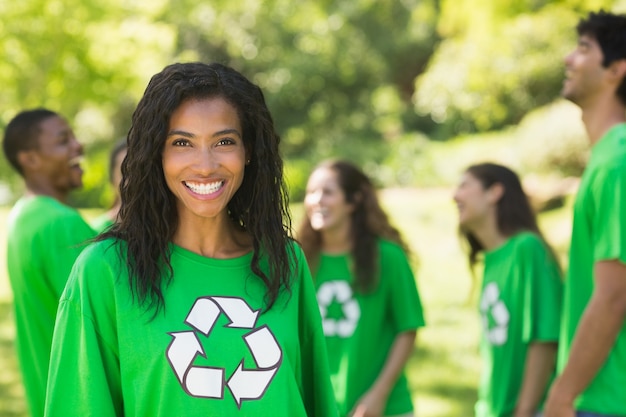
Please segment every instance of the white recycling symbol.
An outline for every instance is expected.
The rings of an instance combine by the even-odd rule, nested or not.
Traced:
[[[282,362],[282,351],[275,337],[266,325],[255,328],[259,310],[253,311],[243,299],[238,298],[210,296],[197,298],[184,322],[195,330],[168,333],[173,338],[165,353],[181,385],[188,394],[197,397],[223,399],[225,386],[230,390],[239,408],[244,400],[254,400],[262,397]],[[209,335],[221,313],[224,313],[231,323],[224,327],[254,330],[242,336],[256,363],[258,369],[244,369],[243,358],[228,380],[225,379],[226,369],[217,367],[194,366],[194,361],[197,356],[207,357],[197,336],[196,331]]]
[[[496,282],[491,282],[484,287],[480,304],[480,308],[483,326],[487,340],[493,345],[499,346],[505,344],[508,338],[508,326],[510,318],[510,314],[505,304],[500,298],[500,291]],[[489,319],[490,315],[493,319],[494,324],[490,329]]]
[[[344,281],[330,281],[322,284],[317,291],[317,299],[321,314],[324,334],[327,336],[338,336],[346,338],[352,336],[360,317],[360,308],[358,303],[353,297],[352,289],[348,282]],[[343,318],[337,320],[332,318],[327,317],[328,308],[334,300],[342,305]]]

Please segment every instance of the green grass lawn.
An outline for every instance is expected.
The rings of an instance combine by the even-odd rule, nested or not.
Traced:
[[[417,417],[464,417],[473,415],[480,362],[478,356],[478,316],[470,296],[472,281],[456,230],[456,209],[451,199],[452,189],[400,189],[381,191],[381,199],[393,222],[402,232],[415,253],[415,271],[428,325],[419,332],[415,351],[410,360],[407,371],[413,393]],[[23,395],[13,347],[14,332],[10,290],[6,276],[4,231],[7,209],[0,209],[0,249],[3,254],[0,258],[0,371],[0,417],[25,417]],[[570,206],[540,215],[540,222],[548,239],[562,255],[567,248],[570,222]],[[293,204],[294,226],[301,217],[301,204]],[[93,217],[97,212],[85,212],[86,217]]]

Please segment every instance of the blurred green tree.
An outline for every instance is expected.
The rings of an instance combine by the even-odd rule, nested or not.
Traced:
[[[13,2],[0,1],[0,52],[4,58],[0,62],[0,83],[3,87],[3,93],[0,97],[0,128],[18,112],[27,108],[46,107],[59,112],[67,117],[79,138],[89,150],[107,147],[125,134],[130,118],[129,113],[145,85],[149,76],[170,60],[176,27],[153,21],[153,14],[159,10],[159,1],[149,2],[116,0],[29,0]],[[78,205],[96,205],[106,185],[106,173],[104,169],[88,170],[85,190],[74,197]],[[3,158],[0,164],[0,176],[16,188],[22,184]]]
[[[413,80],[425,67],[436,43],[437,1],[406,0],[397,2],[358,0],[348,2],[271,0],[262,3],[219,1],[206,4],[183,0],[177,9],[167,13],[167,19],[179,27],[177,50],[179,59],[224,61],[251,76],[265,91],[279,131],[283,138],[283,150],[288,162],[289,172],[310,169],[312,164],[324,158],[339,156],[355,160],[381,163],[389,152],[394,152],[388,142],[403,134],[408,126],[419,125],[419,118],[412,109]],[[298,198],[302,193],[302,180],[293,180],[292,193]]]
[[[301,198],[306,177],[313,164],[327,157],[345,157],[363,165],[383,185],[410,184],[417,170],[410,167],[411,158],[422,152],[430,139],[446,140],[462,133],[497,130],[520,121],[531,109],[553,101],[561,86],[563,53],[574,43],[573,27],[580,12],[626,2],[603,0],[420,0],[332,2],[328,0],[266,0],[214,0],[208,3],[191,0],[25,0],[17,2],[0,1],[0,53],[0,81],[4,88],[0,100],[0,129],[20,109],[45,105],[66,115],[88,150],[86,189],[77,195],[75,203],[85,206],[103,205],[107,201],[106,160],[110,146],[127,132],[133,108],[151,76],[173,61],[221,61],[239,69],[262,86],[283,140],[283,152],[293,197]],[[20,184],[2,157],[0,161],[0,176],[5,183]]]
[[[416,112],[429,116],[439,125],[432,133],[433,138],[444,139],[466,133],[496,130],[519,123],[525,114],[535,108],[551,102],[559,95],[564,69],[563,58],[576,41],[574,27],[582,12],[603,7],[611,8],[612,1],[593,0],[533,1],[502,0],[498,1],[482,0],[444,0],[438,28],[443,39],[425,72],[417,78],[414,100]]]

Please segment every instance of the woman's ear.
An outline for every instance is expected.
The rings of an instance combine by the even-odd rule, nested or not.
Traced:
[[[488,188],[487,192],[487,196],[490,202],[490,203],[495,204],[501,199],[504,193],[504,186],[500,183],[496,182]]]
[[[351,211],[354,211],[361,204],[362,204],[364,198],[364,194],[362,191],[358,191],[353,194],[351,201],[347,201],[351,207]]]

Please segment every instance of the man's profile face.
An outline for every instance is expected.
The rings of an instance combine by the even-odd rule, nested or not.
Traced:
[[[583,105],[596,95],[604,91],[607,86],[604,82],[607,69],[602,66],[603,56],[602,50],[594,37],[582,34],[579,38],[577,46],[565,59],[566,71],[561,93],[563,97],[579,105]]]
[[[40,133],[38,139],[38,146],[35,152],[39,158],[38,171],[41,176],[47,178],[51,187],[62,193],[66,193],[74,189],[82,187],[82,176],[83,172],[80,166],[80,161],[83,155],[82,145],[78,142],[72,130],[64,119],[58,116],[52,116],[42,121],[39,126]]]

